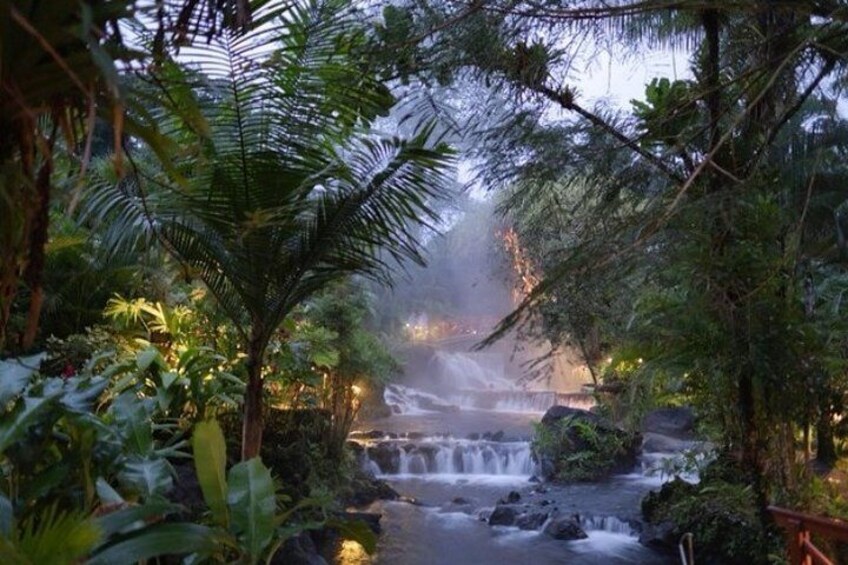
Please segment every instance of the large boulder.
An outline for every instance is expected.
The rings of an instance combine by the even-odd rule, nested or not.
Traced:
[[[575,518],[570,517],[553,518],[544,529],[545,534],[558,540],[573,540],[586,539],[588,536]]]
[[[656,409],[646,414],[642,422],[642,433],[648,433],[659,434],[679,439],[692,439],[694,435],[694,430],[695,418],[693,410],[689,407],[672,407]]]
[[[537,530],[541,528],[547,520],[549,516],[549,513],[544,511],[529,511],[518,516],[515,521],[515,526],[522,530]]]
[[[518,511],[515,507],[506,505],[497,505],[489,517],[488,522],[490,526],[513,526],[518,515]]]
[[[569,418],[575,418],[593,423],[600,426],[609,427],[613,427],[610,423],[600,416],[590,411],[566,406],[556,405],[549,408],[542,417],[541,424],[544,426],[551,426],[564,419]]]
[[[534,440],[534,454],[544,478],[568,481],[587,481],[600,479],[611,474],[629,472],[636,465],[641,446],[641,436],[621,429],[608,420],[590,411],[562,406],[553,406],[545,413]]]
[[[668,551],[673,550],[676,546],[677,542],[679,541],[674,523],[669,521],[665,521],[657,523],[648,523],[644,524],[639,536],[639,542],[643,545],[656,549]]]

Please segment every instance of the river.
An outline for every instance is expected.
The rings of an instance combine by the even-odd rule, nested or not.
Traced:
[[[536,469],[529,449],[534,423],[540,420],[544,410],[555,403],[586,407],[586,396],[486,389],[441,395],[401,386],[387,388],[386,399],[397,412],[391,417],[371,422],[361,422],[352,437],[366,449],[362,464],[405,497],[405,501],[377,501],[367,511],[382,513],[382,530],[376,554],[370,557],[348,545],[337,560],[340,565],[441,565],[656,564],[676,562],[639,544],[638,537],[640,500],[651,490],[659,487],[663,479],[648,472],[663,457],[654,453],[628,474],[615,476],[603,482],[563,485],[535,482]],[[587,539],[558,541],[540,530],[524,530],[510,526],[491,526],[485,521],[497,502],[513,491],[522,503],[554,509],[557,515],[577,516]]]

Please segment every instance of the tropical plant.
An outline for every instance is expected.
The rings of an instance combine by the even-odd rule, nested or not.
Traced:
[[[326,285],[356,272],[386,281],[391,261],[406,258],[422,261],[408,224],[425,224],[436,217],[428,202],[442,194],[446,183],[442,173],[449,160],[444,148],[428,148],[428,130],[409,141],[379,139],[355,132],[357,124],[387,110],[392,101],[382,84],[360,71],[358,46],[362,38],[349,13],[334,5],[294,5],[277,19],[271,37],[267,29],[244,35],[226,34],[194,53],[193,65],[210,74],[182,71],[171,65],[163,79],[171,95],[159,124],[182,135],[186,148],[175,166],[184,180],[140,179],[160,195],[157,207],[145,210],[167,248],[196,276],[202,279],[237,329],[246,358],[247,387],[244,410],[243,459],[257,456],[261,442],[263,366],[268,343],[291,310]]]
[[[339,529],[343,535],[359,541],[370,553],[374,551],[375,538],[368,530],[337,520],[328,520],[325,512],[323,520],[295,523],[291,518],[298,512],[310,508],[321,508],[325,503],[316,498],[305,498],[283,512],[279,512],[277,490],[269,470],[258,457],[240,462],[227,471],[226,445],[224,435],[216,421],[210,420],[196,424],[192,440],[198,481],[209,509],[210,521],[218,528],[229,533],[230,541],[222,546],[216,557],[221,560],[254,563],[262,561],[268,563],[287,538],[307,529],[314,529],[328,524]]]
[[[342,460],[347,437],[360,407],[362,390],[372,385],[382,383],[400,371],[400,366],[377,338],[366,329],[369,311],[368,297],[357,283],[349,281],[332,287],[308,303],[305,313],[312,322],[331,331],[334,335],[330,343],[337,357],[336,362],[323,368],[323,378],[318,391],[321,406],[329,415],[330,420],[324,444],[327,458],[332,461]]]
[[[167,458],[181,455],[179,439],[162,442],[154,436],[164,430],[155,402],[127,391],[108,401],[110,380],[102,376],[40,377],[32,367],[6,362],[2,366],[0,399],[5,407],[0,417],[0,456],[3,470],[0,485],[0,554],[6,563],[71,563],[90,557],[92,563],[130,562],[159,556],[218,550],[222,542],[210,528],[188,523],[158,523],[166,517],[182,509],[164,498],[171,490],[173,472]]]

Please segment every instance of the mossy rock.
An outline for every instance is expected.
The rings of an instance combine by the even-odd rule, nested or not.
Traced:
[[[626,432],[600,416],[589,411],[560,406],[554,406],[546,412],[536,430],[533,446],[535,458],[540,462],[542,474],[545,478],[567,482],[600,480],[612,474],[629,472],[636,464],[641,445],[641,435]]]

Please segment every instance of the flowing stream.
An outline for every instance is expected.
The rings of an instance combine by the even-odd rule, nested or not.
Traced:
[[[407,386],[393,385],[386,389],[385,400],[393,408],[394,416],[373,422],[362,422],[350,438],[362,445],[361,464],[376,476],[387,480],[407,500],[376,502],[369,510],[383,514],[377,555],[368,557],[357,551],[343,551],[338,560],[340,564],[429,565],[597,564],[674,563],[639,544],[638,536],[640,500],[648,491],[660,485],[663,479],[647,471],[663,459],[659,456],[646,457],[642,467],[603,482],[560,486],[535,482],[537,470],[531,454],[532,425],[554,403],[587,409],[592,399],[584,394],[565,394],[548,391],[523,391],[514,387],[492,367],[455,353],[436,358],[457,371],[452,382],[460,385],[446,388],[444,366],[437,387],[427,391]],[[523,530],[516,527],[490,526],[486,520],[498,501],[514,490],[523,503],[552,508],[560,515],[576,516],[588,538],[574,541],[557,541],[539,529]]]

